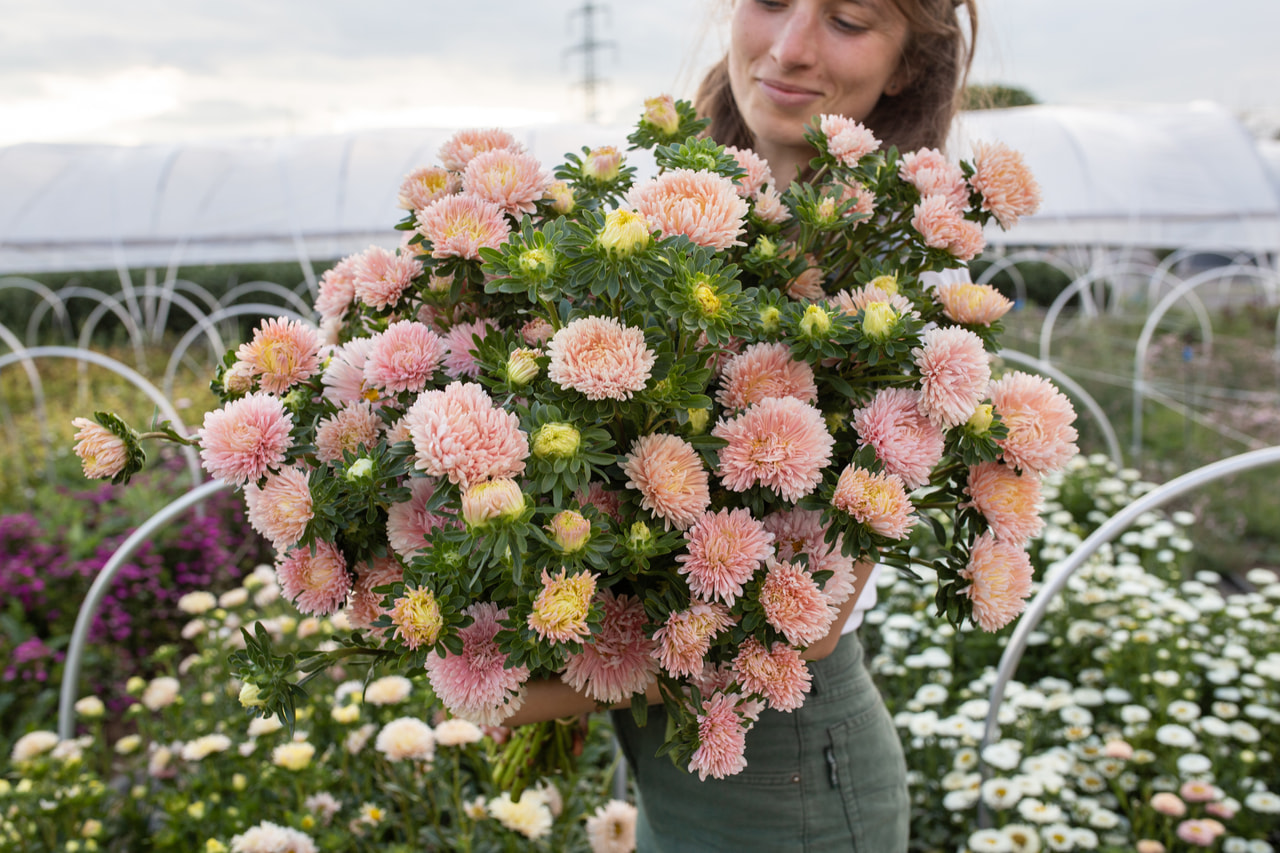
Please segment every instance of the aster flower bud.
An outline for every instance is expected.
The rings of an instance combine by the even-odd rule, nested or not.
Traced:
[[[237,360],[224,374],[222,380],[223,387],[230,393],[246,393],[252,390],[254,373],[251,365],[244,361]]]
[[[431,273],[428,279],[428,289],[434,293],[446,293],[451,289],[454,278],[453,276],[441,276]]]
[[[564,181],[557,181],[550,186],[546,192],[546,198],[550,199],[552,209],[557,213],[564,215],[571,213],[576,208],[576,202],[572,188]]]
[[[604,227],[597,237],[600,246],[615,256],[622,258],[629,257],[647,248],[651,239],[649,225],[643,216],[632,211],[621,209],[616,209],[607,214]]]
[[[781,328],[781,311],[775,306],[769,305],[759,311],[759,318],[763,331],[767,334],[774,334]]]
[[[759,258],[763,260],[770,260],[777,256],[777,245],[766,236],[762,235],[756,240],[751,251]]]
[[[627,545],[630,550],[637,552],[642,552],[647,549],[653,539],[653,535],[648,525],[642,521],[636,521],[631,526],[627,534]]]
[[[825,197],[819,202],[814,212],[817,223],[821,225],[832,225],[838,220],[836,199],[829,197]]]
[[[712,317],[719,313],[722,306],[722,301],[713,287],[704,281],[696,285],[693,291],[693,298],[704,317]]]
[[[993,416],[994,410],[992,404],[982,404],[977,407],[965,426],[966,431],[978,436],[985,435],[989,430],[993,421]]]
[[[706,431],[710,416],[710,409],[687,409],[688,422],[691,430],[694,434],[701,434]]]
[[[232,778],[232,785],[234,790],[239,791],[243,791],[247,786],[247,777],[241,773],[235,773]]]
[[[510,353],[505,368],[508,383],[515,387],[523,387],[533,381],[539,374],[540,368],[537,362],[539,351],[531,348],[518,348]]]
[[[875,277],[869,282],[869,286],[877,288],[890,296],[898,294],[898,282],[896,276],[888,274]]]
[[[475,484],[468,488],[462,496],[462,512],[463,518],[468,527],[474,529],[484,529],[493,520],[511,520],[517,518],[524,511],[526,499],[517,482],[510,478],[500,478]]]
[[[531,278],[542,281],[550,277],[554,271],[556,264],[556,259],[554,251],[545,247],[534,247],[521,252],[517,259],[517,263],[522,272]]]
[[[898,312],[887,302],[874,302],[867,305],[864,311],[862,326],[862,331],[867,338],[876,341],[884,341],[890,336],[898,320]]]
[[[344,477],[348,482],[355,483],[368,480],[371,478],[374,468],[373,460],[368,457],[360,457],[349,467]]]
[[[130,695],[138,695],[145,689],[147,684],[146,680],[138,676],[131,676],[126,683],[126,692]]]
[[[583,162],[582,172],[587,178],[600,183],[607,183],[618,177],[623,159],[623,154],[614,147],[606,145],[591,149]]]
[[[823,308],[816,304],[810,304],[805,310],[799,324],[801,332],[807,337],[814,340],[824,339],[829,335],[832,323],[830,314]]]
[[[247,682],[241,687],[238,698],[241,705],[245,707],[257,707],[262,706],[266,703],[261,698],[261,690],[257,685]]]
[[[679,126],[679,117],[675,107],[674,100],[671,95],[662,95],[645,99],[645,109],[643,120],[664,134],[669,136],[674,134]]]
[[[564,510],[554,516],[546,529],[551,534],[552,539],[562,552],[569,554],[575,553],[585,547],[591,536],[591,523],[576,510]]]
[[[560,422],[551,422],[543,425],[536,430],[532,442],[532,454],[540,458],[567,459],[577,453],[581,442],[581,433],[571,424]]]

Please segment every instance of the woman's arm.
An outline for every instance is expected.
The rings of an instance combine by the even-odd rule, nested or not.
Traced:
[[[865,560],[859,560],[854,567],[854,588],[849,597],[841,607],[840,612],[832,622],[828,634],[823,638],[807,647],[801,656],[807,660],[821,660],[835,650],[842,634],[844,627],[872,572],[874,564]]]

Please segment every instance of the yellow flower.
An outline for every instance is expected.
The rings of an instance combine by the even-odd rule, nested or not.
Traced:
[[[535,433],[532,442],[532,454],[540,458],[567,459],[577,453],[581,442],[581,433],[571,424],[560,422],[553,422],[542,425]]]
[[[310,763],[315,753],[315,747],[310,743],[303,741],[283,744],[274,748],[272,752],[272,762],[277,766],[293,771],[299,771],[306,768]]]
[[[519,267],[526,274],[537,279],[545,279],[551,275],[555,267],[555,256],[554,252],[544,247],[535,247],[526,250],[519,255],[517,261]]]
[[[204,848],[205,853],[227,853],[228,848],[223,843],[218,840],[210,837],[206,842]]]
[[[242,685],[239,692],[238,699],[241,705],[245,707],[257,707],[265,704],[261,697],[261,690],[257,685],[247,682]]]
[[[651,239],[649,225],[643,216],[634,212],[617,208],[606,215],[605,224],[597,239],[601,247],[617,257],[629,257],[647,248]]]
[[[976,435],[985,435],[990,428],[993,421],[993,414],[994,410],[992,404],[981,404],[976,409],[966,424],[966,430]]]
[[[560,214],[565,215],[572,212],[576,205],[573,191],[565,181],[556,181],[547,191],[545,196],[551,200],[551,205],[554,211]]]
[[[96,696],[89,696],[81,699],[75,703],[74,707],[77,714],[89,719],[95,719],[101,717],[105,712],[105,707],[102,701]]]
[[[344,725],[356,722],[360,716],[360,709],[358,705],[344,705],[333,708],[331,716],[334,721]]]
[[[534,603],[533,609],[528,618],[528,625],[543,638],[553,642],[578,641],[589,635],[590,629],[586,621],[596,588],[596,576],[585,570],[567,577],[564,568],[553,578],[544,567],[542,574],[542,589]]]
[[[688,421],[691,431],[695,434],[701,434],[706,431],[710,416],[710,409],[691,409],[687,410]]]
[[[781,312],[776,306],[767,306],[759,311],[759,317],[762,329],[767,334],[774,334],[779,330],[781,323]]]
[[[539,375],[540,369],[537,360],[539,354],[538,350],[523,347],[515,349],[511,352],[506,363],[506,375],[509,383],[516,387],[522,387],[528,384]]]
[[[197,801],[186,806],[186,813],[195,820],[201,820],[205,814],[205,806],[203,801]]]
[[[811,339],[825,338],[829,334],[831,327],[831,318],[829,313],[817,304],[810,304],[806,308],[799,325],[803,334]]]
[[[874,302],[867,305],[864,311],[862,327],[863,333],[869,338],[876,341],[882,341],[889,337],[897,323],[899,315],[890,304],[883,302]]]
[[[898,285],[897,278],[892,275],[886,274],[875,277],[869,282],[869,286],[877,288],[890,296],[898,294]]]
[[[396,599],[390,614],[390,619],[396,627],[396,635],[402,638],[410,649],[417,649],[420,645],[433,646],[437,640],[443,627],[443,621],[438,602],[430,589],[420,587],[407,590],[404,596]]]
[[[722,301],[714,289],[705,282],[701,282],[693,289],[693,299],[698,305],[704,317],[711,317],[720,312]]]

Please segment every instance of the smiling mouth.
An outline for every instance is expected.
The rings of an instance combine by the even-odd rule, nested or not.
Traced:
[[[782,105],[795,105],[808,102],[820,96],[821,92],[768,78],[758,78],[758,83],[766,95],[773,101]]]

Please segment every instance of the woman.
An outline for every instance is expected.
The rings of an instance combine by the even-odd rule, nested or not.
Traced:
[[[646,727],[637,727],[629,710],[613,711],[615,728],[634,773],[639,793],[638,850],[643,851],[801,851],[850,850],[885,853],[907,849],[910,811],[903,756],[896,730],[862,661],[862,649],[853,631],[874,599],[874,587],[861,594],[874,572],[864,563],[857,573],[857,586],[828,636],[806,650],[814,682],[804,706],[791,713],[765,710],[747,737],[748,768],[734,777],[703,781],[654,754],[665,738],[666,712],[653,704]],[[706,76],[697,95],[698,110],[712,120],[710,134],[720,143],[751,149],[768,161],[781,189],[806,170],[813,152],[803,135],[820,114],[839,114],[862,121],[885,143],[906,150],[943,145],[968,65],[977,12],[970,0],[735,0],[728,55]],[[510,721],[515,724],[588,711],[593,704],[561,683],[543,682],[531,688],[524,708]],[[968,13],[970,38],[966,38],[956,16],[959,5]]]

